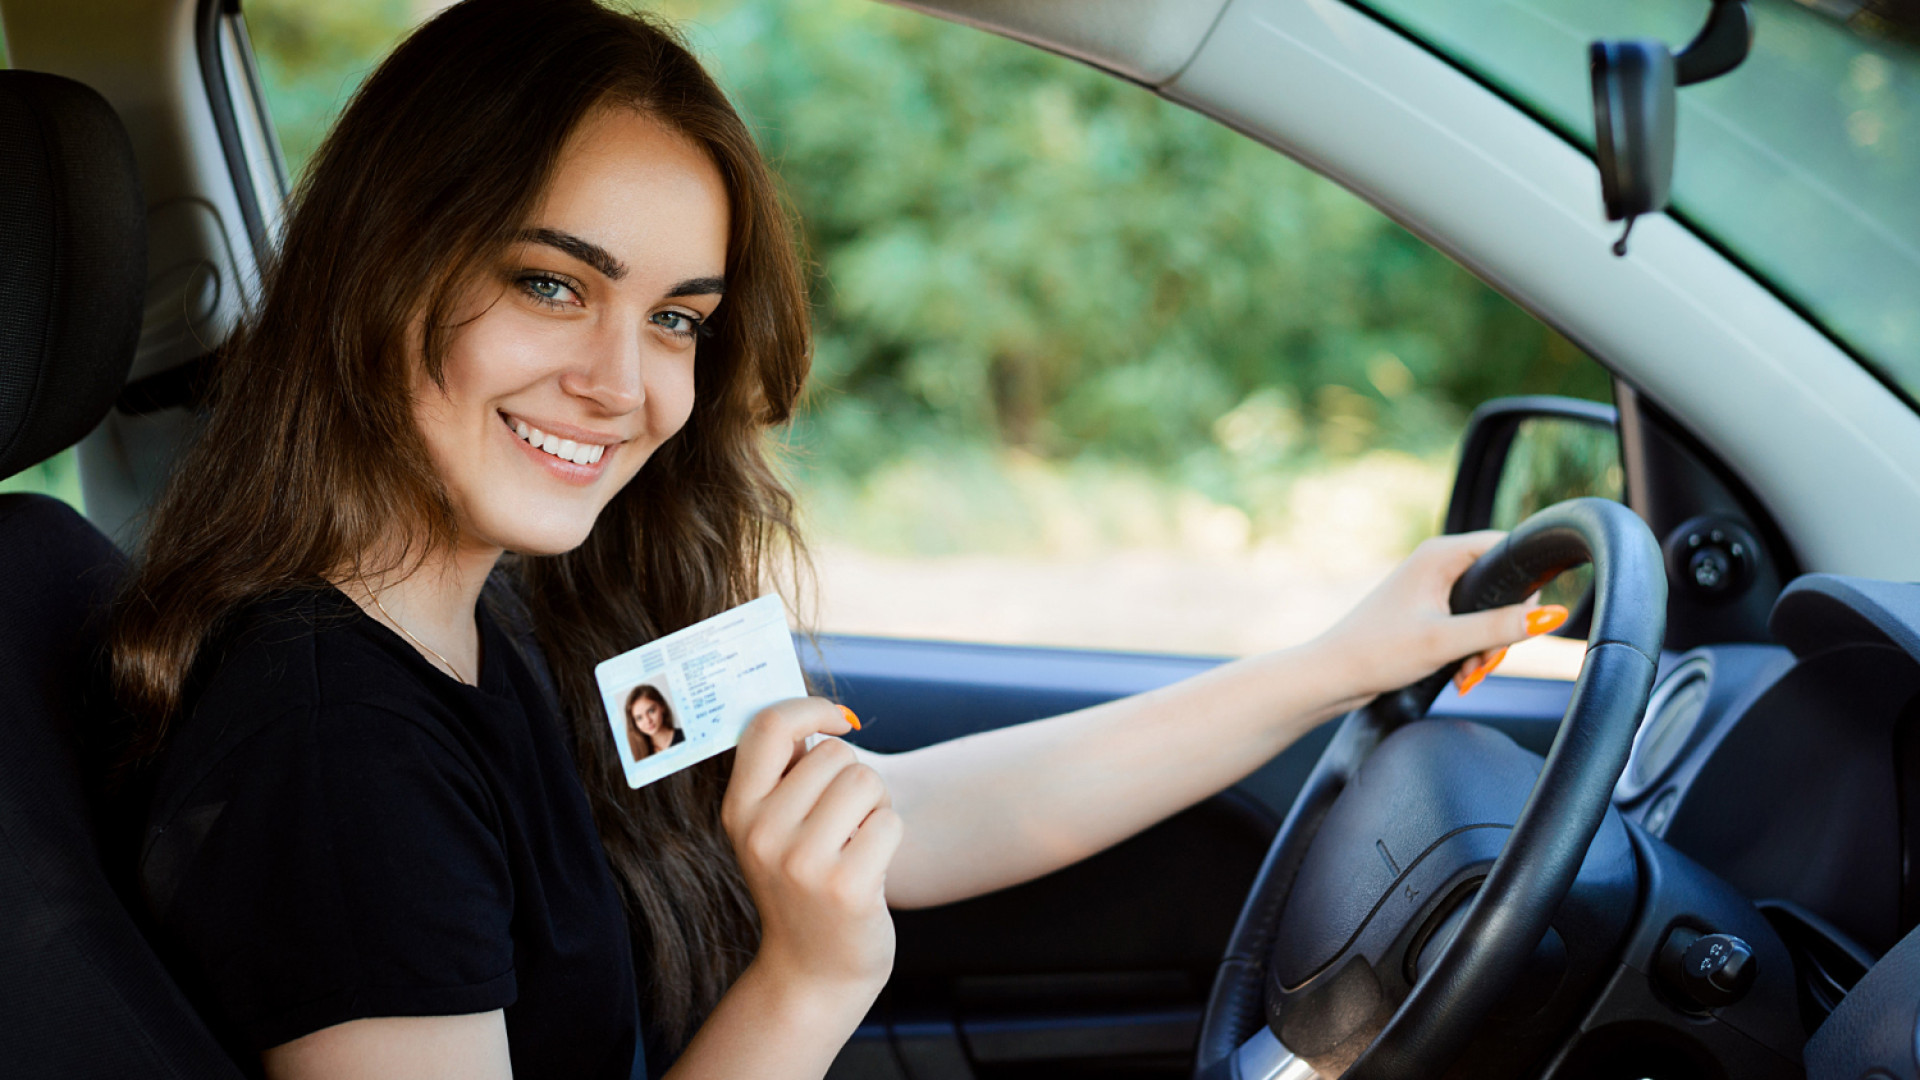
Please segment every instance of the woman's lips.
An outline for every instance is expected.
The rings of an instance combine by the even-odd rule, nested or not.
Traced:
[[[585,443],[567,440],[543,431],[524,421],[499,413],[507,433],[527,456],[559,479],[576,484],[590,483],[603,472],[612,453],[618,450],[620,444]],[[534,446],[531,440],[539,437],[542,446]]]

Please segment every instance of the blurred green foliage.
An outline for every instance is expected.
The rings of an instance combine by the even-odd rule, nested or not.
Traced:
[[[1085,474],[1144,476],[1244,508],[1273,497],[1275,478],[1380,448],[1444,454],[1473,404],[1503,392],[1609,395],[1607,375],[1573,346],[1427,245],[1344,190],[1264,147],[1130,85],[1048,53],[867,0],[668,0],[660,10],[679,23],[757,131],[792,197],[817,274],[817,372],[808,406],[789,436],[808,488],[846,495],[929,472],[954,478],[953,497],[978,508],[995,506],[1008,452]],[[249,25],[290,166],[297,172],[354,86],[423,11],[401,0],[248,0]],[[893,547],[925,549],[934,530],[910,527]]]
[[[244,12],[270,107],[289,167],[297,173],[360,82],[428,9],[410,0],[247,0]]]
[[[863,0],[677,2],[667,5],[754,124],[791,193],[820,273],[819,384],[806,441],[849,468],[896,453],[902,434],[1018,446],[1051,458],[1096,453],[1163,465],[1220,442],[1215,421],[1250,400],[1297,413],[1303,444],[1241,424],[1238,446],[1350,453],[1376,444],[1424,448],[1453,437],[1461,410],[1496,392],[1607,393],[1604,378],[1576,349],[1426,245],[1334,185],[1264,148],[1135,87],[1026,46]],[[250,0],[249,23],[289,161],[298,169],[353,86],[418,13],[402,0]]]
[[[1305,455],[1350,455],[1379,445],[1423,452],[1453,440],[1465,409],[1498,392],[1608,393],[1605,375],[1575,348],[1406,231],[1333,184],[1267,149],[1134,86],[1029,47],[864,0],[737,2],[677,5],[789,184],[820,272],[820,389],[799,436],[830,467],[858,472],[898,454],[904,432],[912,438],[1015,447],[1054,460],[1090,455],[1192,473],[1238,464],[1273,469]]]

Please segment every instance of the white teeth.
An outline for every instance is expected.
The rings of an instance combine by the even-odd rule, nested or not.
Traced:
[[[512,421],[513,430],[522,439],[538,449],[575,464],[588,465],[598,462],[604,455],[605,445],[562,439],[516,419]]]

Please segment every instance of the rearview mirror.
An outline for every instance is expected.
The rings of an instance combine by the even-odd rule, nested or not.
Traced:
[[[1708,80],[1733,70],[1746,58],[1752,44],[1754,21],[1746,0],[1715,0],[1706,26],[1683,50],[1674,55],[1663,42],[1649,40],[1597,41],[1588,48],[1595,127],[1595,155],[1602,182],[1602,194],[1608,220],[1627,222],[1625,230],[1613,246],[1615,255],[1625,255],[1627,237],[1637,216],[1662,211],[1667,205],[1675,158],[1676,88]]]
[[[1593,42],[1589,51],[1595,123],[1595,149],[1607,219],[1628,222],[1628,230],[1636,216],[1661,211],[1667,206],[1675,152],[1676,83],[1673,59],[1664,44],[1656,41]],[[1625,235],[1616,243],[1616,253],[1624,253]]]

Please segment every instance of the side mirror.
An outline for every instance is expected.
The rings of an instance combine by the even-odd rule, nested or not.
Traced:
[[[1616,255],[1625,255],[1627,237],[1637,216],[1662,211],[1667,205],[1675,158],[1676,88],[1708,80],[1733,70],[1746,58],[1753,40],[1754,21],[1746,0],[1715,0],[1707,24],[1689,45],[1674,55],[1663,42],[1647,40],[1593,42],[1588,51],[1595,122],[1595,153],[1608,220],[1626,222],[1626,230],[1612,248]]]
[[[1624,501],[1624,475],[1620,460],[1617,410],[1611,405],[1559,396],[1524,396],[1493,399],[1476,408],[1469,421],[1444,530],[1450,534],[1488,528],[1510,528],[1543,507],[1574,497],[1595,496]]]
[[[1597,496],[1624,502],[1624,479],[1617,429],[1617,410],[1610,405],[1558,396],[1526,396],[1490,400],[1477,408],[1470,419],[1444,531],[1454,533],[1490,528],[1509,529],[1540,509],[1572,497]],[[1542,601],[1565,605],[1574,614],[1557,635],[1584,639],[1590,620],[1591,568],[1582,566],[1566,572],[1542,589]]]

